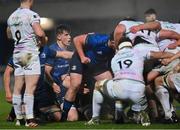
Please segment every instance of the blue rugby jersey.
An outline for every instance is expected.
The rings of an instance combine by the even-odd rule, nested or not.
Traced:
[[[69,60],[62,58],[47,58],[46,64],[53,67],[51,74],[53,78],[54,82],[60,85],[62,82],[60,78],[61,76],[68,73],[69,71]],[[58,44],[56,43],[55,43],[50,46],[48,47],[51,49],[55,51],[62,51],[65,49],[60,48]]]
[[[114,50],[108,46],[108,43],[110,36],[106,34],[100,34],[96,33],[94,34],[88,34],[86,39],[85,48],[84,46],[85,52],[85,56],[89,57],[91,60],[91,64],[100,64],[106,62],[111,59],[114,54]]]

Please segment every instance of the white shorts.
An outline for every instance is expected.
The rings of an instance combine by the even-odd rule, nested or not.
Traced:
[[[15,76],[30,75],[40,75],[41,73],[41,69],[39,55],[33,55],[33,53],[30,53],[24,52],[22,53],[18,53],[13,55],[13,61],[15,70],[14,73]]]
[[[165,66],[161,66],[160,68],[156,68],[151,71],[157,71],[162,74],[166,74],[174,69],[174,67],[178,65],[180,63],[180,59],[176,59],[172,61],[172,62]]]
[[[142,83],[138,81],[130,80],[126,79],[122,79],[120,80],[110,80],[106,82],[106,86],[107,92],[106,92],[109,97],[117,100],[118,99],[125,100],[129,100],[136,104],[140,105],[142,107],[139,109],[144,110],[147,106],[146,102],[147,102],[145,95],[145,85]]]
[[[176,73],[169,76],[169,77],[172,82],[173,82],[176,89],[179,94],[180,92],[180,73]]]

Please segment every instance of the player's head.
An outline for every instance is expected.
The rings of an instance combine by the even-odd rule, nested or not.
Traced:
[[[34,0],[20,0],[21,6],[25,4],[29,6],[31,8],[33,5]]]
[[[156,20],[157,16],[157,14],[155,10],[151,8],[147,10],[147,12],[146,10],[144,14],[145,16],[145,21],[147,22],[151,22]]]
[[[66,46],[70,45],[71,41],[71,35],[70,34],[71,30],[69,26],[64,24],[59,25],[56,29],[56,35],[57,41],[59,41]]]
[[[125,37],[123,37],[120,41],[118,46],[118,50],[120,50],[126,47],[131,47],[132,49],[132,42],[129,38]]]

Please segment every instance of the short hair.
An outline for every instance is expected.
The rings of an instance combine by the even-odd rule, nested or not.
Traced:
[[[56,35],[64,33],[62,32],[65,31],[69,33],[71,32],[71,30],[69,26],[65,24],[60,24],[56,29]]]
[[[143,13],[146,15],[153,14],[157,15],[157,11],[156,13],[155,9],[151,8],[147,10]]]

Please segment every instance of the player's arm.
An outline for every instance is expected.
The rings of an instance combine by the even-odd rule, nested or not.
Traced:
[[[178,52],[173,56],[169,58],[161,60],[163,61],[161,62],[165,65],[166,65],[172,62],[172,61],[177,59],[180,58],[180,51]]]
[[[7,27],[6,31],[7,37],[8,39],[12,39],[12,35],[11,31],[9,27]]]
[[[124,25],[122,24],[118,24],[115,29],[114,32],[114,37],[115,45],[118,46],[120,40],[123,36],[126,31],[126,29]]]
[[[180,40],[180,34],[179,34],[174,31],[162,29],[159,33],[158,35],[159,39],[169,39]]]
[[[131,27],[130,30],[132,33],[135,33],[142,30],[151,30],[152,31],[161,30],[161,24],[157,21],[153,22],[149,22],[135,26]]]
[[[81,62],[86,64],[90,62],[90,59],[89,58],[85,56],[83,48],[84,47],[86,42],[87,34],[83,34],[85,35],[81,35],[77,36],[73,39],[75,47],[80,57],[81,61]]]
[[[38,37],[38,38],[40,41],[40,46],[42,46],[46,44],[48,40],[48,39],[45,34],[45,33],[41,27],[40,24],[41,23],[35,22],[32,24],[33,29],[35,33]]]
[[[12,66],[8,65],[5,70],[3,77],[4,86],[6,95],[6,101],[10,103],[12,102],[12,95],[10,87],[10,83],[11,75],[12,74],[14,70]]]
[[[160,52],[150,51],[150,58],[159,59],[169,58],[173,56],[174,56],[174,54],[169,52]]]
[[[56,57],[60,57],[66,59],[71,59],[74,52],[70,51],[69,51],[63,50],[65,51],[57,51],[56,53]]]
[[[49,82],[51,86],[52,85],[54,81],[53,80],[52,75],[51,77],[51,72],[53,68],[53,67],[47,64],[45,66],[45,71],[46,77],[48,81],[48,84]]]

